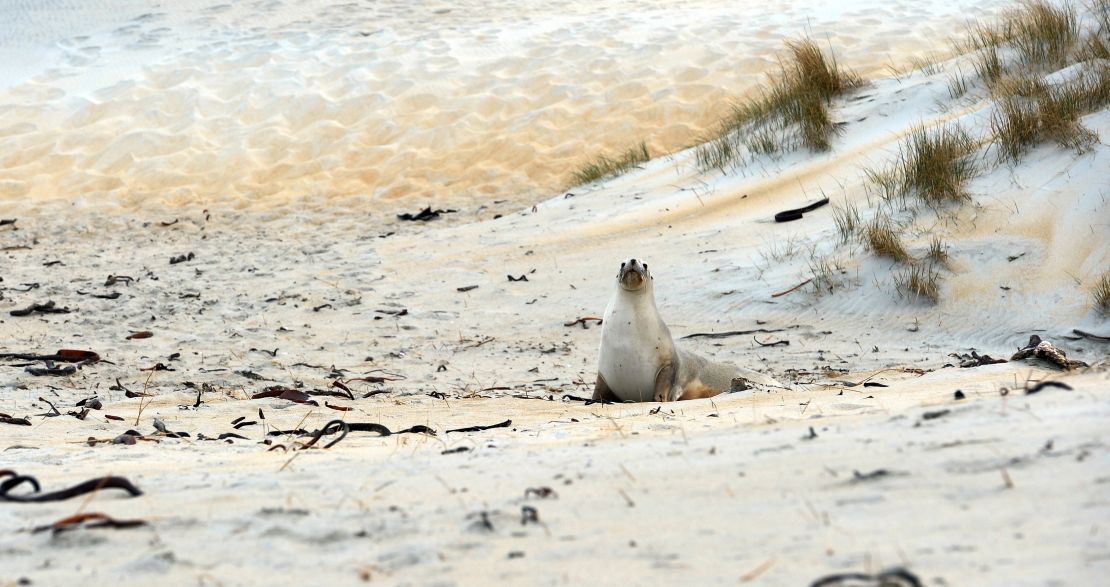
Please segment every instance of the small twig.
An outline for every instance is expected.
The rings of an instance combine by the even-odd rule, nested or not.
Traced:
[[[785,329],[766,329],[760,328],[758,329],[735,331],[716,332],[702,333],[694,333],[681,337],[682,339],[703,338],[721,338],[744,335],[759,333],[770,333],[781,332]]]
[[[769,559],[764,562],[739,578],[740,582],[744,583],[752,581],[762,575],[774,565],[774,559]]]
[[[564,323],[564,326],[569,327],[577,325],[581,325],[583,329],[587,329],[589,326],[588,321],[595,321],[599,324],[603,324],[603,319],[599,317],[593,316],[584,316],[580,317],[573,321]]]
[[[806,285],[814,279],[812,277],[786,290],[772,294],[771,297],[776,298],[783,296],[792,292]]]
[[[138,426],[141,415],[146,405],[149,405],[151,400],[144,403],[143,397],[140,397],[140,403],[137,415],[135,421],[135,426]],[[145,398],[147,395],[147,391],[149,382],[155,371],[156,370],[150,370],[144,384],[142,394]]]

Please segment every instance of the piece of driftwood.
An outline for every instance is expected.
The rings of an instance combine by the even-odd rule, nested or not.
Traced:
[[[1044,360],[1064,370],[1070,370],[1078,368],[1088,367],[1087,363],[1080,361],[1067,359],[1066,353],[1049,342],[1042,340],[1038,335],[1032,335],[1026,346],[1019,350],[1011,357],[1011,361],[1032,358]]]

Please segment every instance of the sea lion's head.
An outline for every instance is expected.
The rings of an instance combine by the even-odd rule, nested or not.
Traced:
[[[651,286],[652,277],[649,271],[646,263],[642,264],[633,258],[621,263],[617,278],[619,286],[625,291],[634,292],[647,291]]]

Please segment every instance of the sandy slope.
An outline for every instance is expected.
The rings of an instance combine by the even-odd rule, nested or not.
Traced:
[[[130,500],[113,491],[55,504],[0,504],[0,585],[27,578],[35,584],[256,584],[265,582],[414,584],[714,584],[805,585],[828,573],[905,566],[929,585],[1095,585],[1109,566],[1106,427],[1110,417],[1106,343],[1074,337],[1073,328],[1107,335],[1108,323],[1091,308],[1087,289],[1110,263],[1108,146],[1081,155],[1046,144],[1016,167],[993,167],[971,184],[973,201],[938,215],[923,209],[909,228],[909,246],[917,253],[938,233],[949,243],[952,260],[937,306],[904,301],[893,289],[889,263],[837,242],[828,207],[787,225],[771,222],[772,213],[829,194],[836,204],[866,201],[859,168],[887,161],[910,126],[956,120],[981,131],[990,105],[975,95],[951,102],[944,72],[878,80],[837,105],[835,115],[848,124],[829,153],[756,158],[725,174],[698,172],[688,151],[659,159],[626,176],[528,206],[480,207],[455,198],[459,212],[423,225],[399,222],[378,208],[337,207],[344,195],[282,199],[283,209],[177,206],[133,192],[28,201],[25,191],[0,198],[0,218],[18,217],[16,225],[0,227],[0,352],[94,349],[106,360],[67,377],[34,377],[15,361],[0,361],[0,412],[30,419],[31,427],[0,424],[0,466],[36,476],[48,491],[107,473],[128,476],[145,494]],[[593,380],[599,331],[563,323],[603,312],[618,263],[630,255],[651,263],[661,310],[675,335],[763,328],[767,333],[683,342],[705,354],[770,373],[793,384],[790,391],[664,405],[583,405]],[[1035,333],[1096,367],[1070,375],[1027,361],[960,370],[949,353],[977,351],[1006,358]],[[425,424],[437,435],[353,433],[333,448],[267,452],[263,439],[291,447],[296,438],[267,431],[320,427],[333,418],[381,423],[394,431]],[[387,376],[386,383],[350,382],[354,399],[318,395],[318,407],[250,396],[273,384],[328,392],[335,377]],[[127,530],[85,529],[55,535],[28,531],[81,510],[146,520],[148,526]],[[821,297],[806,289],[772,298],[807,278],[811,256],[840,258],[842,288]],[[7,183],[52,185],[27,144]],[[82,419],[43,416],[52,402],[64,414],[94,394],[105,404]],[[7,311],[50,299],[72,313],[14,318]],[[86,444],[87,438],[112,439],[130,428],[151,437],[134,445]],[[1110,137],[1110,117],[1105,111],[1083,119],[1088,128]],[[1064,381],[1075,389],[1024,390],[1043,378]],[[155,434],[154,419],[191,436],[175,439]],[[508,420],[510,426],[478,432],[446,431]],[[177,130],[188,137],[194,124],[223,124],[201,115]],[[536,508],[539,523],[522,523],[522,507]],[[245,142],[266,133],[252,126],[239,129]],[[154,394],[150,400],[125,397],[125,388]],[[546,487],[556,493],[546,500],[526,490]],[[232,431],[246,439],[205,440]],[[143,92],[144,77],[122,92]],[[905,22],[918,13],[894,6]],[[212,24],[237,13],[214,11]],[[108,275],[135,278],[107,286]],[[19,135],[47,136],[37,127]]]

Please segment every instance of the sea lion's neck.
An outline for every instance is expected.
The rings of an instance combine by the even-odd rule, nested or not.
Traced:
[[[614,305],[626,306],[630,311],[643,316],[657,315],[658,313],[654,298],[653,293],[650,289],[646,290],[631,292],[618,287],[618,289],[614,295]]]

